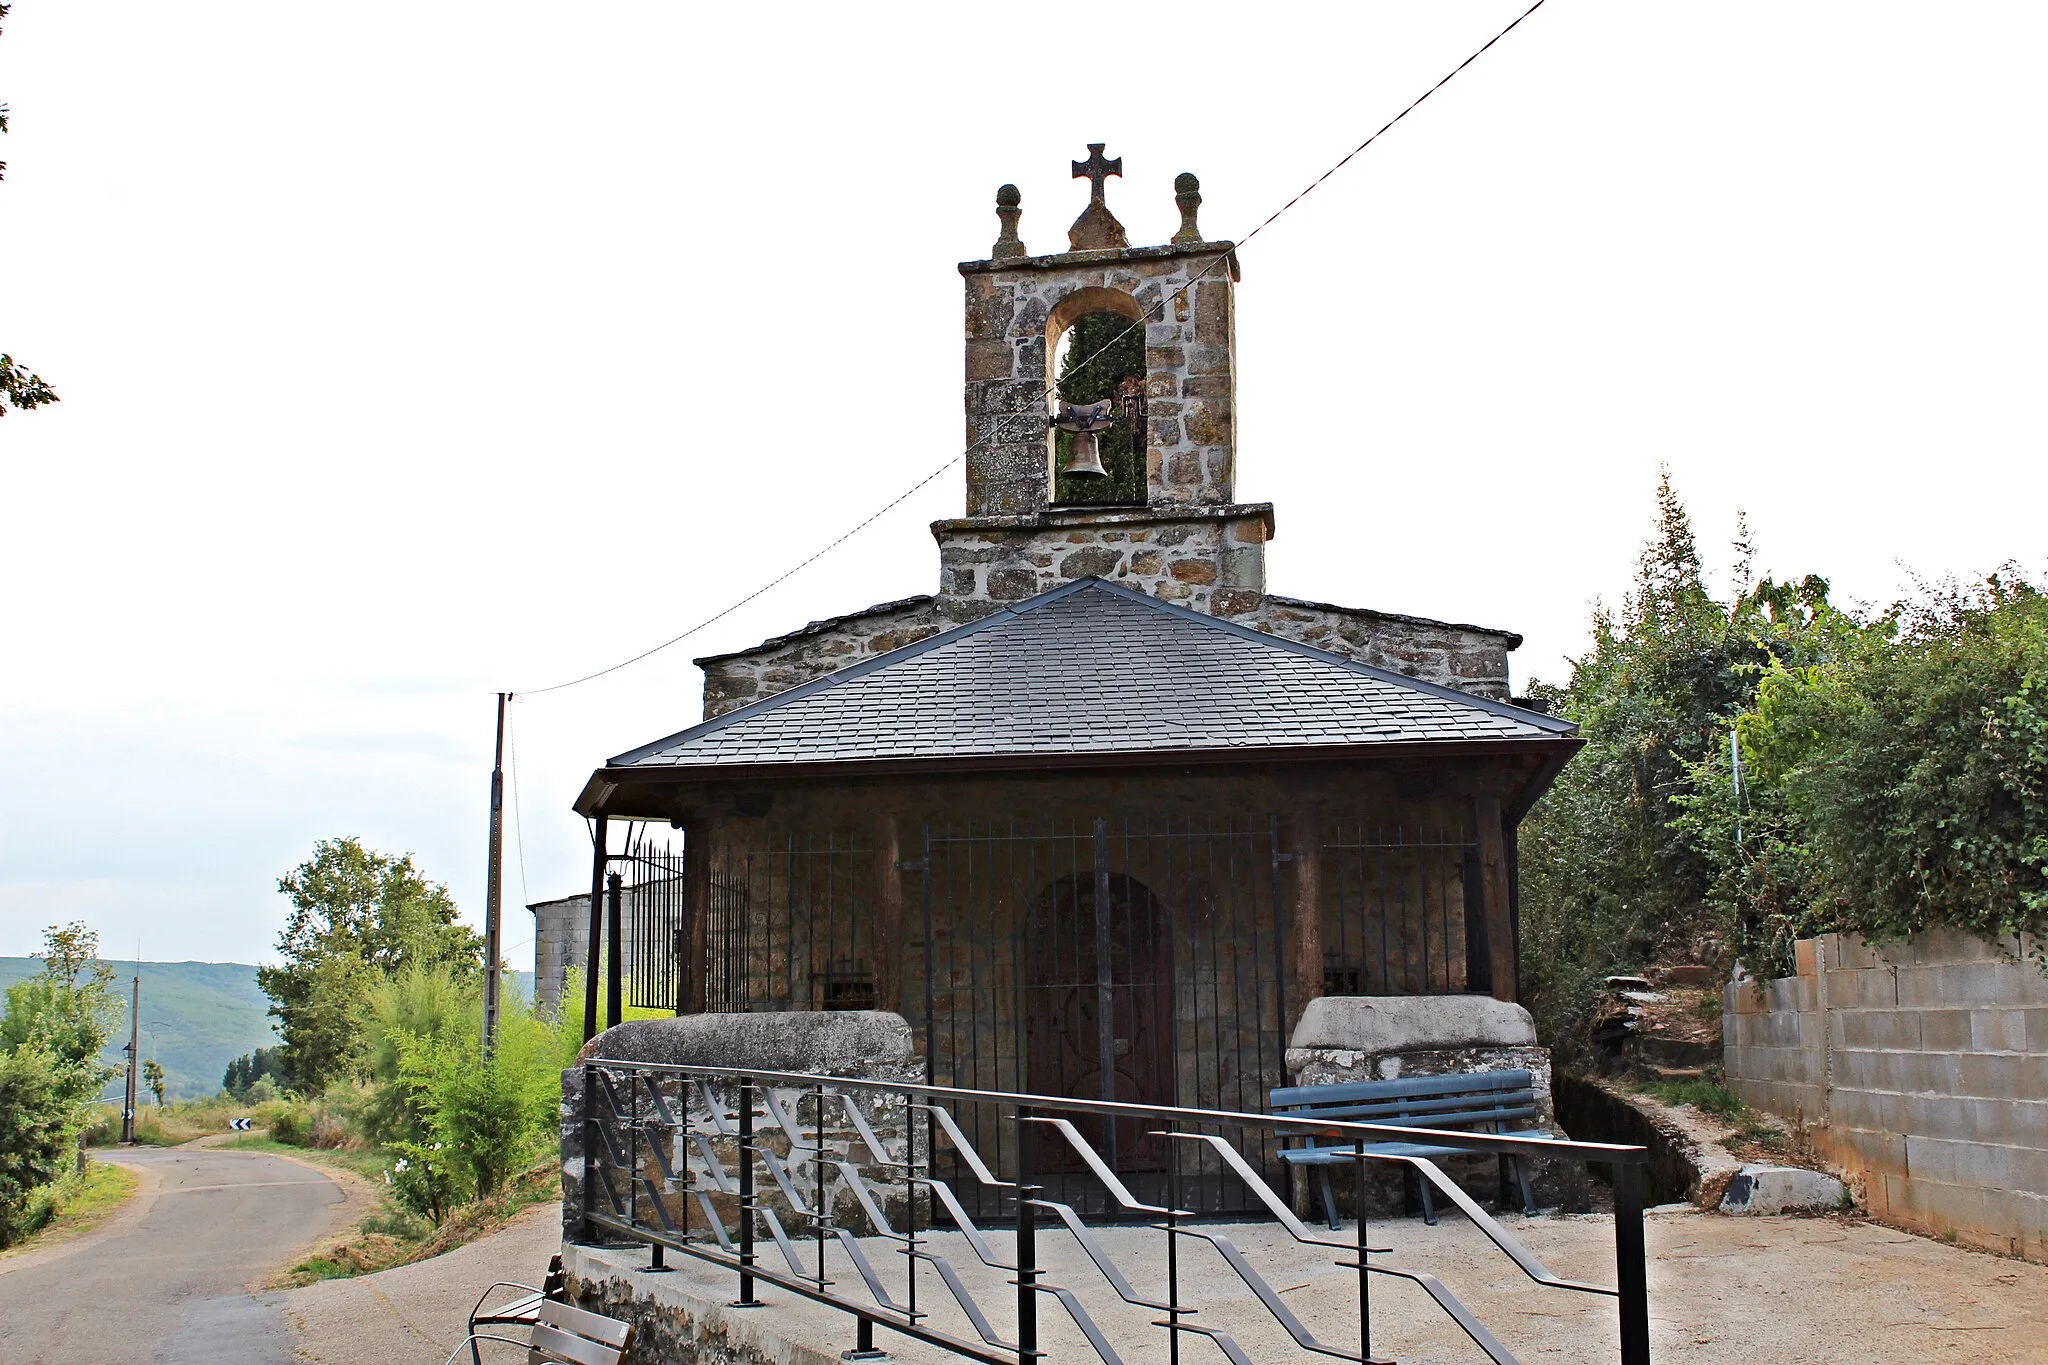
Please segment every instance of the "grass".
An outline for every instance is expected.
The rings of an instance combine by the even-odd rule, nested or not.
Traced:
[[[36,1230],[1,1253],[0,1257],[11,1256],[34,1246],[58,1243],[91,1230],[134,1194],[140,1181],[134,1171],[104,1162],[90,1162],[82,1178],[75,1173],[31,1195],[27,1221]]]
[[[268,1152],[333,1166],[348,1171],[381,1185],[385,1168],[389,1165],[390,1157],[376,1150],[362,1147],[328,1147],[304,1146],[282,1143],[263,1132],[252,1132],[236,1136],[218,1145],[223,1149]]]
[[[1724,1085],[1703,1079],[1673,1081],[1653,1080],[1640,1083],[1639,1090],[1667,1104],[1689,1105],[1705,1113],[1732,1119],[1742,1114],[1747,1106]]]

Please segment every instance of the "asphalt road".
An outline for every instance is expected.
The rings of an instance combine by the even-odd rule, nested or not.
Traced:
[[[276,1294],[252,1294],[250,1289],[327,1229],[331,1209],[345,1197],[335,1182],[307,1167],[261,1153],[195,1149],[131,1149],[104,1157],[140,1169],[147,1207],[116,1213],[108,1226],[72,1243],[0,1263],[0,1361],[20,1365],[291,1365],[294,1339]]]

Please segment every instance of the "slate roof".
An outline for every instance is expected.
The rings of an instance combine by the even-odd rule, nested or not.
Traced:
[[[974,622],[793,688],[610,760],[612,769],[737,768],[801,763],[1052,755],[1189,752],[1426,742],[1560,739],[1574,732],[1568,722],[1391,673],[1091,579],[1065,585]]]

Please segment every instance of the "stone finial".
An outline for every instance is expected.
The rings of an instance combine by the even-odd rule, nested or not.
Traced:
[[[1197,224],[1197,213],[1202,200],[1198,178],[1192,172],[1183,172],[1177,176],[1174,183],[1176,203],[1181,215],[1181,226],[1171,239],[1173,243],[1197,243],[1203,240]]]
[[[1015,184],[1005,184],[998,189],[996,196],[996,211],[1002,226],[1000,234],[991,251],[993,260],[1027,256],[1028,252],[1018,235],[1017,227],[1021,212],[1021,195]]]
[[[1070,249],[1076,251],[1124,248],[1129,246],[1125,229],[1106,207],[1104,185],[1107,175],[1121,176],[1121,158],[1110,159],[1103,156],[1105,144],[1088,144],[1090,158],[1085,162],[1072,162],[1072,178],[1088,178],[1091,182],[1091,198],[1088,206],[1069,229]]]

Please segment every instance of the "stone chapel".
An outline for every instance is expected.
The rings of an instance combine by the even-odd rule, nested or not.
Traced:
[[[988,258],[959,265],[965,287],[965,515],[936,523],[938,590],[814,623],[746,650],[707,658],[703,721],[604,761],[575,801],[595,830],[584,1004],[587,1034],[596,1032],[600,976],[610,981],[608,1024],[625,1004],[691,1013],[886,1010],[910,1024],[929,1081],[971,1088],[1249,1110],[1298,1070],[1340,997],[1390,1013],[1389,999],[1447,995],[1518,1018],[1516,829],[1579,745],[1571,724],[1508,702],[1510,632],[1281,596],[1265,583],[1274,508],[1236,501],[1234,245],[1202,238],[1196,178],[1176,181],[1181,229],[1165,244],[1131,247],[1103,189],[1121,167],[1097,145],[1073,170],[1091,192],[1062,252],[1033,256],[1020,238],[1017,190],[997,192],[1000,233]],[[646,852],[647,828],[681,830],[682,854]]]

